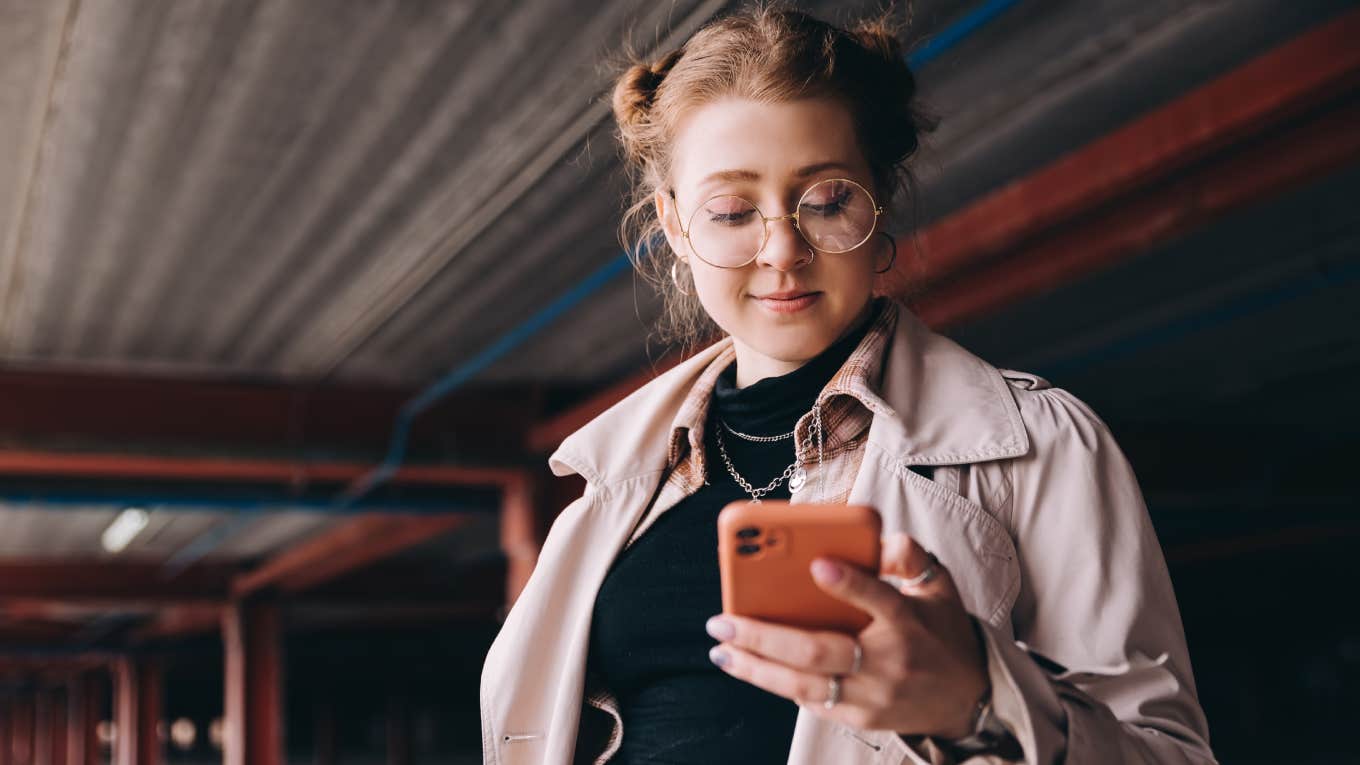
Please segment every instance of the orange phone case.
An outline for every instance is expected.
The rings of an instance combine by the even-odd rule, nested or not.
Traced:
[[[855,634],[871,622],[869,614],[824,592],[811,577],[809,565],[816,557],[834,557],[878,574],[880,563],[881,518],[873,507],[806,503],[792,504],[785,501],[767,500],[757,503],[741,500],[725,505],[718,518],[720,580],[724,613],[751,617],[809,629],[827,629]]]

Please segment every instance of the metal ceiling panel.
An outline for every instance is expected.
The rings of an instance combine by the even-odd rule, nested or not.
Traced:
[[[623,192],[607,105],[610,54],[629,33],[642,47],[668,47],[726,4],[713,0],[657,4],[623,0],[586,6],[566,0],[490,3],[402,0],[337,4],[320,0],[32,3],[3,0],[0,49],[0,364],[259,378],[421,384],[466,361],[619,254],[615,233]],[[1341,0],[1213,2],[1186,0],[1028,0],[919,71],[923,101],[943,119],[921,155],[922,223],[1035,168],[1350,6]],[[648,290],[621,276],[484,374],[481,380],[592,384],[647,363],[647,323],[657,310]],[[977,4],[952,0],[917,3],[913,41],[928,38]],[[878,6],[874,2],[802,4],[835,20]]]

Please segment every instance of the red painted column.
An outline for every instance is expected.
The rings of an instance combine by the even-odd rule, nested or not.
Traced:
[[[115,661],[115,706],[116,728],[114,765],[159,765],[161,749],[156,727],[161,715],[161,670],[154,661],[122,657]]]
[[[132,659],[125,657],[115,661],[113,665],[113,707],[114,735],[112,765],[135,765],[137,728],[136,721],[136,713],[137,681],[135,664]]]
[[[25,692],[20,695],[11,706],[10,751],[11,765],[33,765],[34,748],[33,744],[34,724],[34,708],[32,692]]]
[[[74,675],[68,680],[66,700],[67,704],[65,740],[65,752],[68,765],[100,765],[100,747],[97,735],[97,726],[103,710],[102,695],[105,689],[94,672],[86,672]]]
[[[86,686],[82,675],[77,674],[68,679],[66,698],[67,709],[65,717],[66,723],[63,733],[65,740],[64,750],[67,762],[71,765],[86,765],[84,741],[82,735],[85,718],[84,697]]]
[[[0,700],[0,765],[11,765],[12,761],[11,743],[12,711],[12,703],[7,700]]]
[[[540,510],[540,505],[546,494],[547,484],[542,475],[526,471],[518,480],[508,482],[503,488],[501,512],[501,548],[507,559],[505,606],[507,610],[515,601],[530,577],[535,566],[550,522]]]
[[[284,729],[283,700],[284,665],[282,619],[277,604],[247,600],[235,602],[223,610],[223,639],[225,654],[225,720],[224,765],[284,765]]]
[[[51,700],[49,692],[39,685],[33,692],[34,715],[33,758],[35,765],[52,765],[51,743],[52,739]]]
[[[162,716],[163,672],[159,662],[152,660],[138,661],[138,674],[137,723],[138,727],[137,746],[135,765],[160,765],[162,758],[162,744],[157,729]]]
[[[51,765],[68,765],[67,737],[68,721],[68,691],[62,688],[53,688],[49,695],[48,702],[50,730],[48,736]]]

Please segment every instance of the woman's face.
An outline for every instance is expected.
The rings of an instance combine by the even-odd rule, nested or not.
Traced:
[[[737,268],[721,268],[697,258],[681,232],[703,216],[727,226],[733,211],[707,209],[692,217],[714,195],[735,195],[750,201],[768,218],[793,213],[806,189],[823,179],[850,178],[876,196],[870,169],[859,147],[850,112],[836,101],[820,99],[773,104],[731,97],[696,107],[681,120],[675,140],[672,170],[674,200],[666,190],[658,191],[655,201],[669,244],[682,262],[678,270],[691,269],[698,298],[715,323],[733,337],[737,353],[739,387],[796,369],[847,333],[867,311],[872,294],[875,263],[885,261],[886,239],[873,235],[853,250],[837,253],[812,250],[791,220],[771,221],[765,245],[753,262]]]

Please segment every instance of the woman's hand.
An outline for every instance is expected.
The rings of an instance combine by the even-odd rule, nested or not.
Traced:
[[[972,619],[965,610],[949,573],[936,561],[937,575],[921,584],[899,588],[850,564],[823,558],[812,562],[813,577],[824,591],[869,613],[874,620],[854,638],[839,632],[807,630],[750,618],[719,614],[708,621],[708,632],[722,642],[710,651],[710,658],[729,674],[799,703],[819,716],[862,729],[892,730],[904,735],[928,735],[952,739],[970,734],[973,711],[989,686],[985,655]],[[881,573],[910,579],[924,572],[934,559],[904,533],[885,539]],[[823,705],[829,694],[829,677],[841,676],[840,701],[828,710]],[[862,650],[860,670],[851,675],[856,638]]]

